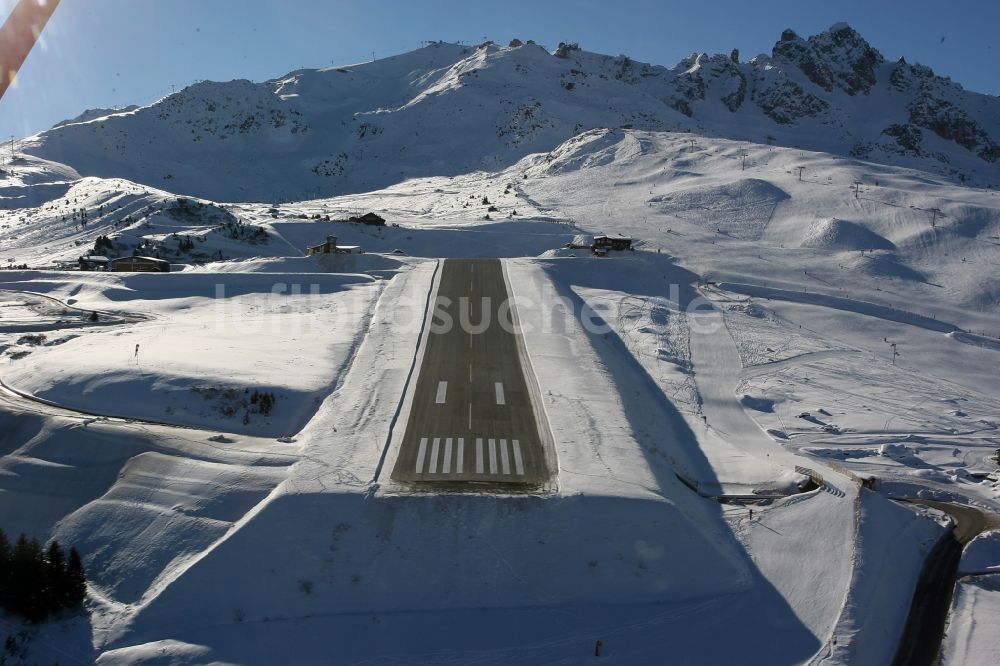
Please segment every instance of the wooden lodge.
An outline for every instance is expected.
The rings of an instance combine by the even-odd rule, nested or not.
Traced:
[[[159,272],[166,273],[170,272],[170,263],[164,260],[152,257],[138,256],[127,256],[113,259],[109,261],[109,266],[108,270],[116,272]]]

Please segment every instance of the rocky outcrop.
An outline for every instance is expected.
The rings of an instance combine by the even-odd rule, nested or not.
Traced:
[[[707,99],[710,95],[722,102],[730,112],[735,112],[743,105],[747,94],[747,77],[738,63],[738,54],[735,58],[720,54],[710,55],[703,53],[689,56],[683,60],[673,69],[676,94],[671,100],[670,104],[690,117],[693,113],[690,103]]]
[[[787,73],[758,58],[753,61],[755,68],[753,99],[763,113],[777,123],[787,125],[802,119],[816,116],[829,108],[829,104],[806,90],[789,77]]]
[[[882,131],[883,135],[893,138],[901,151],[908,152],[917,155],[922,155],[924,152],[922,148],[923,134],[919,128],[910,124],[894,124],[889,126]]]
[[[974,120],[965,112],[949,101],[926,92],[909,106],[910,119],[912,123],[930,130],[942,138],[954,142],[979,156],[982,160],[993,163],[1000,159],[1000,145]]]
[[[804,40],[791,30],[785,30],[772,51],[772,57],[776,60],[794,65],[804,73],[809,80],[829,93],[839,88],[850,95],[867,94],[876,82],[876,70],[884,61],[882,55],[868,44],[859,34],[846,24],[836,24],[827,31]]]

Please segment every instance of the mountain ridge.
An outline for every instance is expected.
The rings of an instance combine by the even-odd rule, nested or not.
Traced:
[[[83,175],[118,177],[222,201],[288,201],[379,189],[411,178],[507,168],[528,154],[549,152],[566,140],[589,129],[612,128],[691,132],[708,136],[816,150],[937,173],[959,183],[1000,186],[1000,98],[968,91],[922,65],[889,61],[846,23],[806,38],[786,29],[771,51],[743,62],[737,54],[692,54],[671,68],[586,51],[563,42],[551,53],[533,42],[468,46],[440,42],[397,56],[351,66],[300,70],[260,83],[243,80],[197,83],[145,107],[107,115],[87,113],[22,141],[24,152],[73,167]]]

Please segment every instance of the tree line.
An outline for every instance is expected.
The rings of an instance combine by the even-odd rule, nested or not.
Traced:
[[[58,611],[81,608],[86,596],[86,578],[81,558],[75,547],[71,548],[68,554],[55,539],[45,547],[36,539],[22,534],[12,546],[5,533],[0,529],[0,607],[33,623],[40,623]]]

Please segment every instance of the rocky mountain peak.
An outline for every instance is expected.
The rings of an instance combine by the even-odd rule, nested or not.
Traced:
[[[789,28],[783,31],[781,37],[772,50],[772,57],[776,60],[791,64],[801,70],[811,82],[828,92],[840,89],[852,96],[861,93],[867,94],[876,81],[876,68],[884,62],[883,56],[846,23],[837,23],[826,31],[804,40]]]

